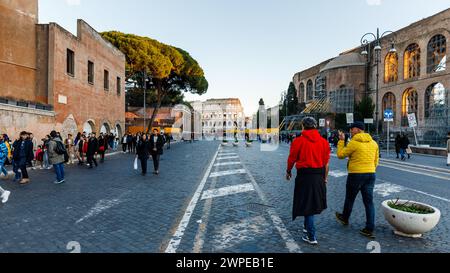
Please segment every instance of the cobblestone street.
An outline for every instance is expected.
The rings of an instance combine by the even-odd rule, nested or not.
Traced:
[[[166,150],[162,158],[160,175],[143,177],[133,169],[134,156],[127,154],[112,155],[97,169],[91,170],[76,166],[67,167],[67,184],[53,185],[54,175],[52,170],[30,171],[31,184],[22,187],[10,181],[0,180],[1,186],[12,192],[9,203],[1,205],[0,240],[0,252],[23,252],[64,253],[71,252],[70,242],[79,243],[81,252],[86,253],[111,252],[116,253],[153,253],[157,252],[204,253],[368,253],[373,250],[367,246],[371,241],[357,233],[365,224],[365,214],[361,199],[357,199],[350,226],[345,228],[335,221],[334,212],[342,210],[345,195],[346,163],[332,156],[328,189],[328,209],[317,218],[317,234],[320,246],[312,247],[302,242],[302,219],[292,222],[292,201],[294,182],[286,182],[284,176],[289,146],[282,144],[273,152],[261,152],[258,143],[250,147],[221,147],[219,142],[200,142],[174,144],[171,150]],[[391,162],[395,159],[382,159],[381,166],[378,171],[375,197],[377,226],[376,239],[383,253],[435,253],[450,252],[449,235],[450,170],[443,169],[426,169],[427,162],[440,159],[416,156],[408,163]],[[397,198],[412,200],[427,203],[440,209],[442,213],[441,223],[431,232],[420,239],[409,239],[396,236],[382,214],[380,205],[382,201]]]

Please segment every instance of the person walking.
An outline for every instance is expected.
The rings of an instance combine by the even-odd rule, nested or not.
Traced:
[[[408,137],[403,133],[400,140],[400,149],[401,159],[402,161],[406,161],[406,154],[408,158],[409,160],[411,156],[409,152],[407,152],[409,149],[410,142]]]
[[[130,154],[132,153],[133,141],[133,137],[131,133],[129,133],[127,137],[127,145],[128,153]]]
[[[295,164],[297,171],[297,176],[295,182],[295,188],[293,206],[293,222],[297,217],[304,216],[304,235],[302,240],[312,245],[317,245],[316,231],[314,223],[314,216],[320,214],[327,209],[327,191],[326,187],[329,167],[330,153],[331,153],[329,145],[327,141],[321,137],[317,129],[317,122],[314,118],[308,117],[302,120],[303,131],[302,136],[295,139],[292,143],[288,160],[286,179],[289,181],[292,177],[292,170]]]
[[[100,162],[103,163],[104,163],[105,155],[107,149],[107,145],[108,145],[107,139],[103,133],[101,133],[99,138],[98,140],[98,144],[99,148],[98,149],[98,153],[100,156]]]
[[[56,131],[52,131],[50,134],[51,139],[50,140],[48,146],[49,163],[52,165],[55,171],[56,177],[57,180],[53,183],[57,184],[61,184],[65,182],[64,168],[65,158],[65,153],[68,153],[67,149],[65,149],[65,145],[63,144],[62,140],[58,135]]]
[[[8,173],[5,167],[5,164],[8,158],[8,149],[6,145],[4,140],[3,135],[0,134],[0,174],[3,174],[6,179],[8,178]]]
[[[35,155],[38,148],[38,144],[36,139],[35,139],[33,134],[31,133],[29,133],[29,138],[33,145],[33,155]],[[31,163],[32,170],[35,170],[36,168],[36,158],[34,158]]]
[[[144,177],[147,173],[147,162],[149,158],[150,152],[150,144],[148,140],[147,134],[143,134],[136,146],[137,153],[137,156],[141,163],[142,174]]]
[[[72,134],[68,134],[68,137],[65,141],[65,146],[69,156],[69,160],[67,164],[69,165],[74,163],[74,157],[75,159],[74,150],[74,143],[73,136]]]
[[[127,142],[128,134],[125,134],[122,138],[122,147],[123,153],[126,153],[127,147]]]
[[[50,139],[50,137],[48,134],[43,140],[42,138],[43,144],[43,148],[44,152],[43,159],[43,163],[44,169],[50,169],[51,167],[48,158],[48,143]]]
[[[34,159],[33,149],[33,145],[29,137],[27,132],[21,132],[19,139],[14,142],[13,147],[13,164],[16,175],[16,181],[20,179],[21,175],[20,185],[28,184],[30,181],[29,176],[27,170],[27,164]],[[20,174],[18,171],[20,168]]]
[[[88,165],[89,165],[89,169],[93,169],[93,165],[94,163],[97,168],[98,166],[98,165],[95,155],[97,153],[99,145],[96,137],[96,133],[91,133],[90,137],[88,141],[87,148],[87,153],[86,153]]]
[[[401,150],[401,135],[399,134],[398,133],[395,139],[395,147],[396,155],[397,155],[396,157],[397,159],[401,158],[399,157]]]
[[[164,141],[161,135],[159,134],[158,133],[158,129],[154,129],[153,132],[152,136],[150,138],[150,149],[153,161],[154,169],[154,174],[159,175],[159,169],[160,157],[163,153]]]
[[[337,155],[339,159],[349,158],[348,167],[349,174],[347,179],[346,194],[343,213],[336,213],[336,217],[339,222],[345,226],[349,226],[349,221],[353,208],[355,200],[359,192],[361,192],[366,212],[366,227],[360,231],[361,234],[372,239],[376,237],[374,235],[375,225],[375,209],[373,201],[373,195],[376,179],[376,170],[379,164],[379,149],[378,145],[369,134],[365,133],[365,124],[361,122],[356,122],[350,126],[352,139],[345,147],[345,134],[341,131],[339,135],[340,140],[338,144]]]

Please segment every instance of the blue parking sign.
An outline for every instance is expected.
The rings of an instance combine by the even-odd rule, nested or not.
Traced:
[[[385,121],[393,121],[394,117],[394,113],[392,109],[386,109],[384,112],[384,117]]]

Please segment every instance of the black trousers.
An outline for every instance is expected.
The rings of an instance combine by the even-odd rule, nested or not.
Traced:
[[[147,172],[147,164],[148,158],[140,158],[141,164],[142,174],[146,174]]]
[[[122,148],[124,153],[126,152],[127,146],[126,144],[122,144]]]
[[[127,144],[128,148],[128,152],[131,153],[132,152],[133,144],[131,143],[129,143]]]
[[[97,165],[98,167],[98,164],[96,160],[94,155],[88,155],[87,157],[87,161],[90,166],[91,167],[92,167],[92,163],[94,163],[96,167]]]
[[[155,171],[159,171],[159,169],[160,155],[158,154],[152,154],[152,156],[154,168]]]

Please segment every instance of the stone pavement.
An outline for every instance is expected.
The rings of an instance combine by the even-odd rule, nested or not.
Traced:
[[[385,162],[379,169],[375,196],[377,229],[375,243],[360,235],[358,231],[365,225],[365,215],[361,197],[357,199],[349,227],[344,228],[334,220],[334,213],[342,209],[345,194],[346,162],[332,157],[328,193],[329,209],[316,218],[319,246],[313,247],[301,242],[303,218],[293,222],[291,218],[294,181],[288,183],[284,177],[289,146],[282,144],[276,151],[262,153],[258,143],[248,149],[242,144],[238,147],[220,147],[220,142],[179,143],[166,152],[161,163],[161,175],[144,177],[132,169],[134,156],[126,154],[111,156],[98,169],[90,170],[76,166],[67,167],[67,183],[57,186],[52,183],[54,176],[53,171],[43,170],[30,172],[32,183],[26,186],[20,186],[13,182],[0,180],[0,186],[12,191],[11,199],[6,205],[0,205],[0,252],[70,252],[69,242],[81,247],[80,251],[90,253],[141,253],[168,252],[189,253],[193,252],[212,253],[368,253],[372,251],[370,245],[379,245],[382,253],[437,253],[450,251],[450,223],[448,219],[450,198],[450,173]],[[398,197],[427,203],[440,209],[442,213],[441,223],[431,232],[420,239],[409,239],[395,236],[379,209],[382,201]],[[426,165],[426,158],[413,157]],[[151,159],[148,165],[151,171],[152,165]]]

